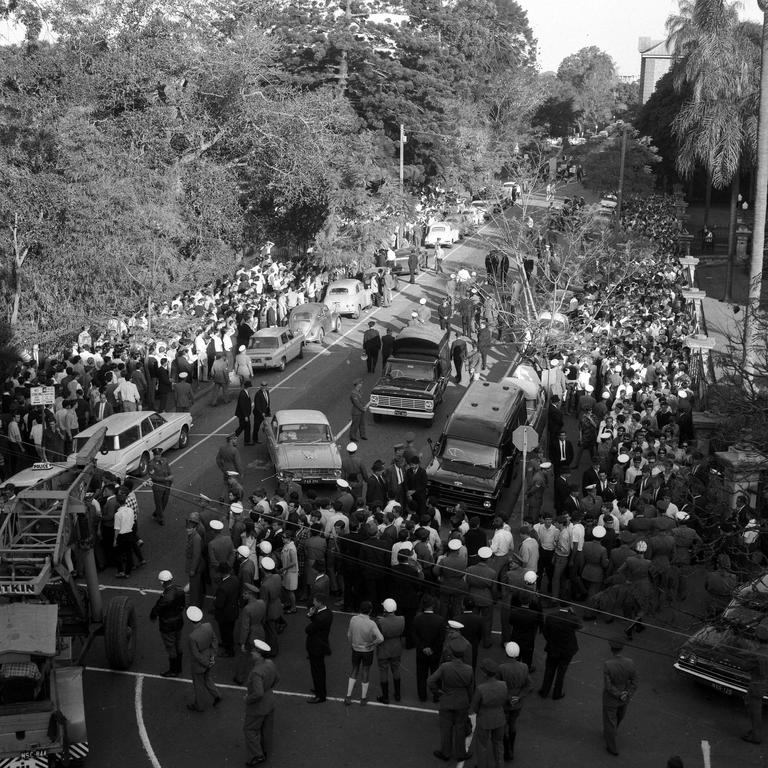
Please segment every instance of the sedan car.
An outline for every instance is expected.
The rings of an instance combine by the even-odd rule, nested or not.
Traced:
[[[451,222],[443,221],[444,222],[435,223],[430,226],[424,241],[425,246],[446,245],[451,245],[457,242],[460,238],[460,232]]]
[[[185,448],[188,444],[190,430],[193,424],[191,413],[161,413],[153,411],[136,411],[114,414],[82,431],[74,438],[73,451],[68,460],[74,461],[77,453],[85,446],[91,436],[104,426],[107,430],[99,453],[96,458],[97,467],[121,477],[129,473],[146,474],[153,448]]]
[[[341,475],[341,457],[327,418],[322,412],[314,410],[282,410],[275,413],[273,417],[264,423],[267,445],[270,457],[274,465],[277,478],[280,482],[311,483],[334,483]]]
[[[281,371],[285,369],[286,364],[295,358],[303,358],[304,337],[303,333],[294,331],[287,327],[273,327],[259,330],[253,335],[249,341],[247,352],[253,368],[276,368]]]
[[[329,283],[325,295],[324,304],[338,315],[348,315],[357,320],[363,310],[369,308],[372,303],[370,293],[358,279],[343,279]]]
[[[290,313],[288,327],[296,335],[303,335],[305,342],[317,342],[322,343],[326,334],[333,332],[338,332],[340,321],[339,316],[323,303],[311,302],[296,306]]]

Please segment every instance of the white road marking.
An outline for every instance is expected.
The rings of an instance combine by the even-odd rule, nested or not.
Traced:
[[[160,763],[152,747],[144,721],[143,712],[143,687],[144,675],[138,673],[136,678],[134,702],[137,725],[140,739],[145,752],[153,768],[162,768]]]
[[[162,768],[155,755],[148,738],[144,724],[141,708],[141,696],[144,678],[166,682],[191,684],[191,679],[182,677],[174,678],[166,678],[158,674],[142,673],[87,666],[86,671],[132,677],[137,678],[135,699],[137,720],[142,741],[152,764],[153,768]],[[368,706],[433,715],[437,714],[439,710],[399,704],[385,704],[374,701],[368,701]],[[274,690],[275,695],[298,697],[305,699],[310,698],[310,694],[292,691]],[[216,682],[217,687],[224,689],[239,691],[247,690],[244,686],[220,683]],[[340,703],[344,701],[344,697],[328,697],[328,701]]]

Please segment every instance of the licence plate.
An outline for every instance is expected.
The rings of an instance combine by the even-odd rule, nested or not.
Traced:
[[[399,416],[407,416],[408,412],[404,410],[400,410],[396,409],[394,411],[394,415]]]
[[[716,683],[710,683],[711,687],[716,690],[724,694],[729,695],[733,695],[734,691],[730,688]]]
[[[313,483],[314,482],[319,482],[321,478],[317,477],[306,477],[302,478],[303,482]]]
[[[46,749],[35,749],[37,750],[32,750],[20,752],[18,756],[21,759],[31,759],[37,757],[43,757],[47,755]]]

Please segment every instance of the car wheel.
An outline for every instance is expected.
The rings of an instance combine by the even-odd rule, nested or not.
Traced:
[[[303,359],[304,355],[304,344],[303,341],[300,345],[298,356],[299,359]]]
[[[137,467],[137,474],[141,476],[145,476],[148,471],[148,467],[150,460],[149,454],[145,451],[141,456],[139,463]]]
[[[360,305],[357,305],[355,310],[352,314],[352,319],[356,320],[359,319],[360,315],[361,308]]]
[[[320,328],[317,335],[317,342],[321,345],[323,345],[324,341],[324,329]],[[336,328],[333,329],[336,330]]]
[[[178,449],[184,449],[188,445],[189,439],[189,430],[186,425],[182,427],[179,437],[178,444]]]
[[[284,371],[286,366],[287,361],[285,357],[282,357],[279,365],[278,368],[279,371]]]

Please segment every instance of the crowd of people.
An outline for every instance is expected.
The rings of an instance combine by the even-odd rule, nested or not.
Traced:
[[[736,581],[722,536],[748,554],[760,545],[759,538],[746,539],[759,515],[744,501],[734,513],[712,510],[706,499],[710,473],[693,434],[691,361],[683,340],[693,329],[682,298],[683,274],[667,244],[669,212],[656,197],[627,211],[630,228],[641,227],[660,247],[621,285],[588,281],[571,310],[573,326],[582,339],[581,351],[554,355],[540,372],[549,396],[547,449],[530,457],[523,526],[513,531],[509,509],[486,521],[461,506],[441,510],[428,493],[422,455],[410,437],[368,466],[357,457],[357,445],[348,444],[336,493],[327,497],[289,483],[274,493],[245,491],[237,435],[227,435],[216,460],[224,482],[220,500],[174,494],[169,466],[158,452],[150,468],[157,521],[162,520],[169,495],[186,508],[184,576],[160,572],[162,593],[153,611],[169,658],[167,677],[182,674],[184,616],[194,626],[186,644],[194,685],[193,712],[222,700],[212,672],[217,655],[232,657],[235,679],[247,687],[245,729],[249,766],[263,762],[272,750],[271,732],[282,634],[297,627],[286,619],[302,602],[308,607],[304,629],[314,705],[328,701],[325,661],[331,650],[330,628],[341,612],[353,614],[346,633],[351,662],[343,703],[350,706],[359,681],[361,705],[367,704],[373,664],[378,665],[378,700],[385,704],[402,699],[401,659],[406,651],[415,653],[415,689],[419,701],[437,703],[440,714],[439,760],[467,759],[468,714],[477,713],[471,752],[478,766],[497,766],[514,756],[517,721],[536,674],[534,654],[539,634],[543,634],[545,663],[537,694],[557,700],[566,696],[565,680],[585,620],[618,620],[629,639],[663,608],[684,599],[692,569],[717,563],[706,583],[714,606],[723,605]],[[49,459],[66,455],[79,428],[114,411],[166,405],[172,394],[177,410],[192,406],[178,399],[193,383],[216,375],[217,361],[227,360],[235,371],[238,351],[258,326],[280,323],[295,303],[318,298],[329,273],[302,273],[267,256],[258,266],[239,270],[235,277],[176,298],[159,312],[182,319],[187,329],[161,341],[141,339],[142,316],[131,326],[115,323],[95,340],[86,326],[65,359],[32,359],[4,384],[2,411],[11,415],[3,449],[6,475],[36,456]],[[89,498],[98,565],[129,578],[135,560],[143,565],[135,491],[130,480],[103,483]],[[447,278],[447,308],[436,314],[441,327],[452,329],[458,314],[464,338],[483,331],[490,347],[489,297],[466,269],[466,276]],[[634,667],[616,636],[606,663],[603,732],[607,751],[617,755],[616,730],[638,685]],[[28,406],[28,387],[35,383],[55,384],[58,402],[40,411]],[[506,659],[500,664],[480,653],[492,646],[496,626]],[[578,441],[569,438],[571,418],[577,421]],[[211,606],[216,628],[204,619]],[[475,369],[487,367],[484,354]]]

